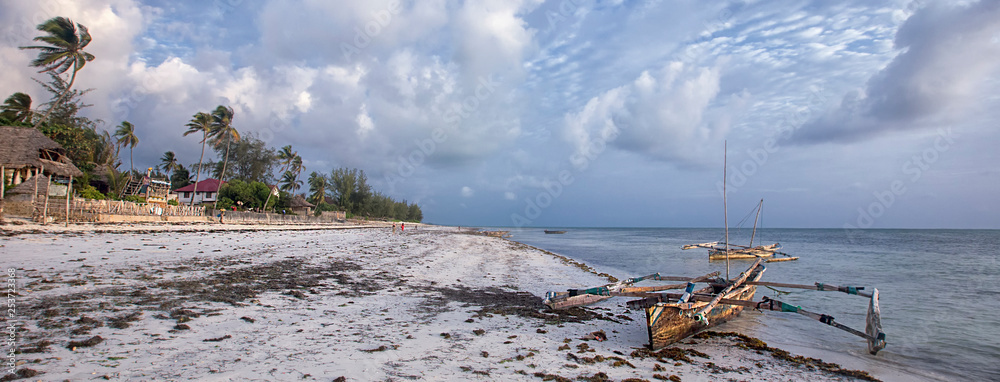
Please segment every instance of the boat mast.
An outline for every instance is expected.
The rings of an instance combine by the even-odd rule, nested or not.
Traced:
[[[753,246],[753,242],[759,219],[759,216],[761,212],[763,200],[762,198],[761,200],[758,207],[754,225],[751,238],[750,240],[749,247],[752,248]]]
[[[729,280],[730,266],[729,251],[729,241],[728,220],[727,197],[726,187],[727,167],[727,141],[724,141],[724,150],[726,151],[724,154],[724,185],[723,189],[724,205],[724,214],[725,236],[726,265],[726,279]]]

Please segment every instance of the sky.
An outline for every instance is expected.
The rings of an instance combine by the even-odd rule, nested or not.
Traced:
[[[64,16],[88,27],[94,39],[87,51],[98,57],[80,71],[75,88],[88,89],[86,115],[105,121],[101,128],[111,130],[124,119],[134,124],[140,141],[134,153],[137,169],[155,165],[165,151],[174,151],[185,165],[198,162],[199,139],[181,136],[193,114],[227,104],[235,110],[234,127],[277,148],[289,144],[303,157],[306,174],[346,167],[363,169],[376,190],[421,205],[426,222],[456,225],[553,227],[722,227],[724,178],[731,226],[736,224],[763,199],[762,226],[801,228],[1000,228],[1000,178],[997,122],[1000,105],[1000,1],[819,1],[441,0],[267,1],[0,0],[0,96],[26,91],[39,104],[47,95],[31,78],[47,79],[28,65],[37,52],[17,49],[39,34],[33,27],[50,17]]]

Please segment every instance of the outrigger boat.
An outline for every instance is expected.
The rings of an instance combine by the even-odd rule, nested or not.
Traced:
[[[778,242],[770,245],[763,245],[753,246],[761,210],[762,209],[763,199],[761,200],[756,208],[756,215],[749,245],[743,245],[729,244],[727,238],[726,242],[713,242],[694,244],[690,244],[682,246],[682,250],[698,248],[705,248],[709,250],[709,260],[732,260],[745,259],[768,258],[766,262],[790,261],[797,260],[799,257],[793,257],[784,252],[780,252],[781,246]],[[777,257],[774,255],[782,255],[786,257]]]
[[[869,352],[874,355],[886,346],[885,335],[881,328],[878,290],[874,289],[872,293],[864,293],[864,287],[849,287],[818,283],[812,285],[765,282],[759,281],[765,269],[764,259],[757,259],[752,266],[733,279],[718,278],[718,272],[699,277],[662,276],[657,274],[628,279],[618,283],[584,289],[572,289],[566,292],[548,292],[544,302],[552,309],[565,309],[589,305],[615,297],[638,297],[639,299],[626,302],[629,309],[644,309],[650,349],[654,350],[662,348],[698,332],[712,327],[739,315],[745,308],[798,313],[866,339]],[[829,315],[816,313],[767,297],[753,301],[757,286],[835,291],[869,298],[866,327],[864,332],[842,325]],[[689,283],[638,287],[631,284],[644,280],[685,281]],[[684,293],[656,293],[660,291],[684,288]],[[702,282],[709,284],[695,292],[694,285]]]
[[[650,349],[656,350],[737,316],[746,308],[784,312],[791,312],[800,314],[866,339],[869,352],[874,355],[886,346],[885,336],[880,323],[879,295],[877,288],[870,294],[863,292],[864,287],[848,287],[817,283],[813,285],[789,284],[759,281],[765,269],[763,257],[758,257],[749,268],[735,277],[729,278],[729,262],[727,258],[726,277],[721,279],[718,272],[699,277],[662,276],[657,273],[646,276],[628,279],[612,284],[583,289],[571,289],[566,292],[548,292],[544,303],[553,309],[565,309],[593,304],[614,297],[630,297],[639,298],[626,303],[629,309],[644,309]],[[864,332],[839,324],[832,316],[816,313],[767,297],[754,301],[756,286],[808,289],[823,291],[837,291],[869,298],[866,328]],[[645,280],[686,281],[686,283],[643,287],[637,287],[632,284]],[[672,289],[684,289],[684,293],[656,293]],[[708,283],[706,287],[695,291],[696,283]],[[728,215],[726,233],[728,242]],[[732,253],[727,244],[726,253]]]

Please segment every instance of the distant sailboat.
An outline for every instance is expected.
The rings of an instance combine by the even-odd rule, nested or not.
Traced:
[[[723,242],[714,242],[684,245],[681,249],[705,248],[709,250],[709,260],[726,260],[728,251],[728,259],[745,259],[768,258],[768,262],[797,260],[799,257],[792,257],[785,253],[778,251],[782,248],[778,242],[770,245],[759,245],[755,247],[753,245],[763,203],[763,199],[761,199],[756,209],[756,214],[752,234],[748,245],[740,245]],[[777,253],[787,257],[779,258],[773,258]]]

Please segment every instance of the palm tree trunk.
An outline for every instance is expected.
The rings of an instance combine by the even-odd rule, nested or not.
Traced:
[[[74,64],[74,71],[71,77],[71,80],[68,85],[65,91],[60,96],[57,100],[46,112],[43,116],[34,126],[36,130],[50,115],[56,107],[58,107],[66,96],[71,91],[78,69],[75,62]]]
[[[134,146],[130,147],[130,168],[131,172],[134,172],[134,163],[133,156]]]
[[[205,147],[205,143],[207,140],[207,132],[204,132],[203,143],[201,154],[199,161],[198,169],[196,173],[196,180],[194,185],[194,189],[191,200],[189,206],[193,206],[197,193],[197,189],[198,183],[200,179],[200,173],[202,168],[202,164],[204,153]]]
[[[265,186],[267,186],[269,191],[268,196],[263,207],[263,208],[266,213],[266,207],[273,193],[273,189],[271,189],[265,182]],[[283,175],[287,170],[288,165],[286,165],[281,172]]]
[[[221,186],[223,180],[226,173],[227,166],[228,160],[228,155],[230,147],[231,139],[230,137],[227,137],[227,147],[225,156],[224,161],[224,165],[222,171],[220,175],[220,190]],[[216,208],[219,199],[218,194],[212,208]]]

